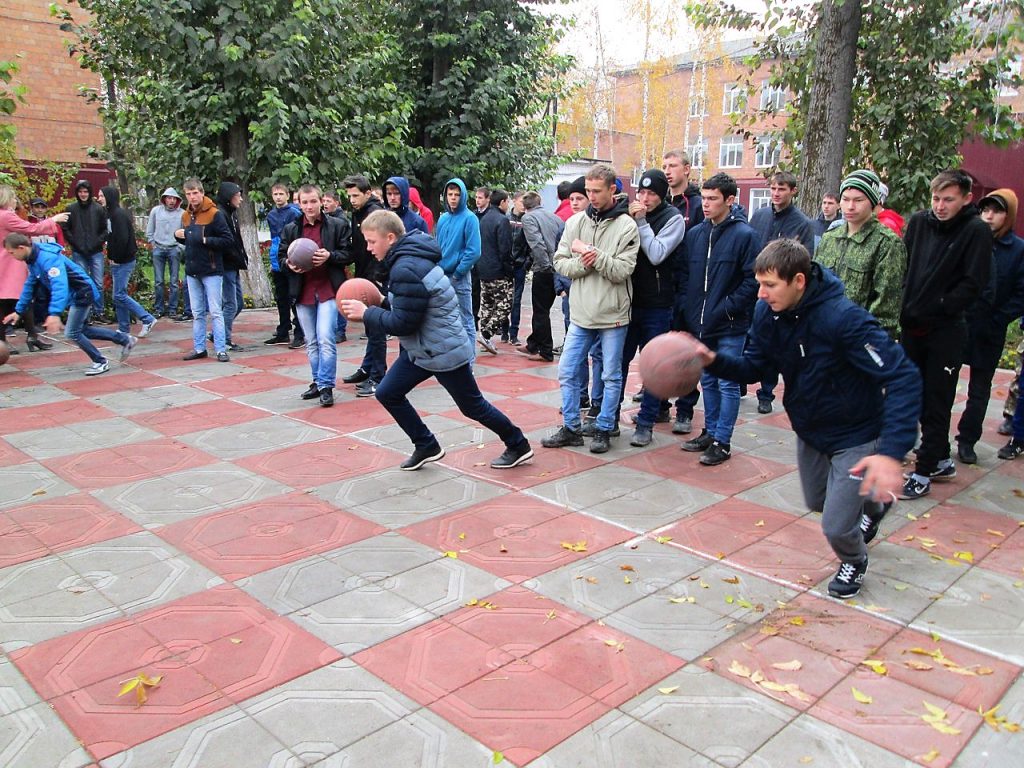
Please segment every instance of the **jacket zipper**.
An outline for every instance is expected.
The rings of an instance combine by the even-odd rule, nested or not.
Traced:
[[[712,247],[712,236],[709,234],[709,243],[705,263],[704,284],[703,286],[704,292],[701,309],[700,320],[701,331],[699,335],[701,338],[703,335],[703,329],[708,287],[709,269]]]

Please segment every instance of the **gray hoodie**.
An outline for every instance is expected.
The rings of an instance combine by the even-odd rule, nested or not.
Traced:
[[[161,204],[152,209],[148,218],[146,232],[147,240],[156,247],[164,248],[179,247],[174,235],[175,231],[182,228],[182,212],[181,205],[182,199],[174,189],[169,187],[161,194]],[[172,204],[173,208],[168,206],[168,202]]]

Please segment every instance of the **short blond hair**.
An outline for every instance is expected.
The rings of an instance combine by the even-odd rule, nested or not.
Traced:
[[[388,210],[375,210],[368,215],[361,225],[361,230],[368,230],[382,234],[392,234],[399,238],[403,237],[406,232],[405,227],[400,217],[392,211]]]
[[[0,185],[0,209],[16,209],[18,200],[16,192],[12,187],[5,185]]]

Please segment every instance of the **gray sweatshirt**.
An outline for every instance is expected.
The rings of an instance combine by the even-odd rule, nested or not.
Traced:
[[[166,248],[178,246],[174,236],[175,231],[182,228],[182,211],[180,207],[170,211],[165,205],[161,204],[154,207],[149,214],[146,231],[147,240],[156,246]]]

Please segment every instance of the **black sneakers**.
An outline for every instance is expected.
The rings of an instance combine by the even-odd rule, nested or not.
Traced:
[[[1013,460],[1024,454],[1024,441],[1018,441],[1012,438],[1006,445],[999,449],[997,453],[998,458],[1006,460]]]
[[[638,425],[637,426],[630,441],[630,445],[636,447],[644,447],[651,444],[653,439],[652,428],[648,426]]]
[[[922,497],[930,493],[930,482],[926,480],[922,481],[912,474],[906,478],[906,480],[899,496],[901,500],[914,500]]]
[[[828,594],[833,597],[841,599],[850,599],[859,593],[868,565],[868,557],[859,563],[842,562],[834,578],[828,584]]]
[[[681,450],[689,452],[704,452],[714,441],[713,437],[706,430],[702,430],[699,436],[681,444]]]
[[[700,464],[707,466],[716,466],[726,461],[731,458],[731,445],[715,440],[704,450],[699,460]]]
[[[547,448],[558,448],[574,446],[582,446],[584,442],[581,432],[573,430],[563,425],[557,432],[542,439],[542,445]]]
[[[762,414],[770,414],[773,410],[773,406],[771,401],[763,400],[759,400],[757,407],[757,413]]]
[[[978,458],[973,444],[962,442],[958,442],[957,453],[959,461],[965,464],[977,464]]]
[[[404,462],[400,465],[400,469],[407,471],[412,471],[417,470],[427,463],[437,461],[445,456],[445,450],[435,442],[433,445],[426,448],[416,448],[411,456]]]
[[[353,373],[342,378],[342,382],[346,384],[358,384],[366,381],[369,377],[369,372],[360,367]]]
[[[593,437],[598,430],[596,423],[596,419],[592,420],[588,420],[582,427],[581,434],[585,437]],[[620,428],[617,422],[609,432],[609,435],[613,437],[618,437],[620,434]]]
[[[672,427],[672,434],[688,434],[692,432],[692,418],[677,415]]]
[[[891,508],[893,502],[882,504],[880,512],[876,515],[870,515],[867,513],[863,513],[861,519],[860,526],[865,544],[870,543],[877,535],[881,521]]]
[[[324,388],[319,390],[319,403],[321,407],[330,407],[334,405],[333,389],[329,387]]]
[[[318,398],[320,394],[320,391],[315,382],[310,384],[308,389],[303,392],[300,396],[302,400],[310,400]]]
[[[496,469],[507,469],[515,467],[532,459],[535,454],[528,442],[525,439],[515,447],[507,449],[497,458],[490,463],[490,467]]]
[[[618,435],[618,428],[613,432],[603,431],[605,430],[595,429],[591,437],[591,441],[589,449],[591,453],[606,453],[610,448],[610,437],[613,435]]]

